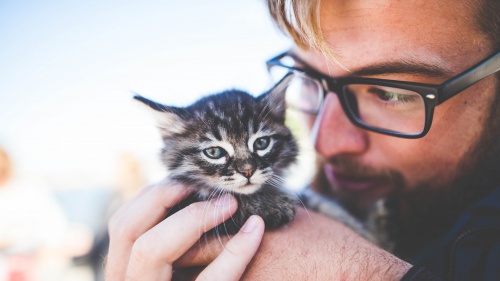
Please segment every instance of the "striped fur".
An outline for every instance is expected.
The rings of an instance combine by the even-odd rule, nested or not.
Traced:
[[[184,108],[162,105],[140,96],[133,97],[153,111],[164,142],[161,158],[169,171],[169,178],[192,187],[197,191],[180,205],[186,205],[193,201],[207,200],[229,192],[237,198],[239,205],[237,213],[216,231],[235,233],[251,214],[258,214],[264,219],[267,228],[274,228],[284,225],[294,218],[296,201],[281,188],[285,171],[295,160],[298,153],[297,145],[290,131],[285,125],[285,109],[284,100],[279,91],[271,91],[255,98],[244,91],[231,90],[206,97]]]

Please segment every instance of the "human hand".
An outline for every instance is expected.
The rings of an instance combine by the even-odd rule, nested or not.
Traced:
[[[259,249],[240,280],[353,280],[400,280],[411,265],[372,244],[342,224],[316,213],[299,208],[293,222],[281,228],[266,232]],[[184,271],[185,276],[195,276],[196,270],[211,262],[220,252],[220,242],[216,239],[202,245],[195,245],[174,264],[177,271]],[[184,277],[182,280],[191,280]]]
[[[166,186],[156,185],[145,188],[133,199],[116,212],[110,220],[109,225],[110,244],[106,268],[106,281],[121,280],[172,280],[173,263],[198,241],[202,234],[230,217],[237,210],[237,202],[233,197],[228,195],[206,202],[200,202],[194,203],[163,220],[165,216],[174,205],[186,197],[189,193],[185,186],[175,185]],[[224,248],[200,274],[199,278],[206,280],[238,280],[255,253],[261,241],[264,230],[264,223],[259,216],[251,216],[240,231],[226,244]]]

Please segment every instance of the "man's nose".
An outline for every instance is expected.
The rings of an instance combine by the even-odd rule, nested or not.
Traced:
[[[368,135],[366,131],[352,124],[342,108],[337,95],[333,94],[327,94],[322,108],[316,120],[313,128],[314,140],[314,144],[317,151],[325,158],[330,158],[337,155],[346,154],[360,154],[367,150],[368,146]]]

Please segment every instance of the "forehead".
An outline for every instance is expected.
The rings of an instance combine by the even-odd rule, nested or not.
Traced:
[[[458,73],[487,55],[491,50],[485,49],[485,39],[481,33],[477,32],[476,23],[474,15],[475,7],[466,0],[462,1],[443,0],[437,1],[373,1],[369,0],[361,1],[342,1],[324,0],[321,7],[321,26],[325,39],[333,49],[339,60],[347,69],[352,70],[368,64],[376,64],[388,59],[403,61],[410,61],[419,60],[423,63],[430,65],[438,65],[449,70],[454,73]],[[323,70],[343,72],[341,68],[332,64],[328,65],[315,66]]]
[[[238,128],[248,123],[259,109],[258,105],[252,97],[235,92],[227,94],[217,95],[206,97],[187,109],[189,116],[196,118],[191,118],[195,124],[201,121],[204,124],[209,127],[221,125],[228,128]]]
[[[188,109],[190,117],[188,121],[188,131],[202,138],[210,135],[210,139],[222,140],[226,140],[234,142],[239,142],[242,140],[246,140],[252,135],[262,131],[273,131],[277,125],[272,122],[264,107],[254,98],[248,95],[234,92],[228,95],[221,95],[209,97],[201,101]]]

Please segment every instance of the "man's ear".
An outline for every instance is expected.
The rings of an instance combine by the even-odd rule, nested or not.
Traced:
[[[142,96],[138,95],[134,95],[134,99],[144,108],[151,113],[155,120],[163,138],[168,138],[175,134],[179,134],[185,131],[184,123],[182,119],[179,115],[179,109],[175,107],[172,107],[157,103]]]
[[[270,90],[258,97],[258,99],[265,111],[269,112],[272,116],[281,121],[284,122],[285,118],[286,109],[287,107],[285,98],[286,84],[288,83],[280,83],[280,84],[270,89]]]

